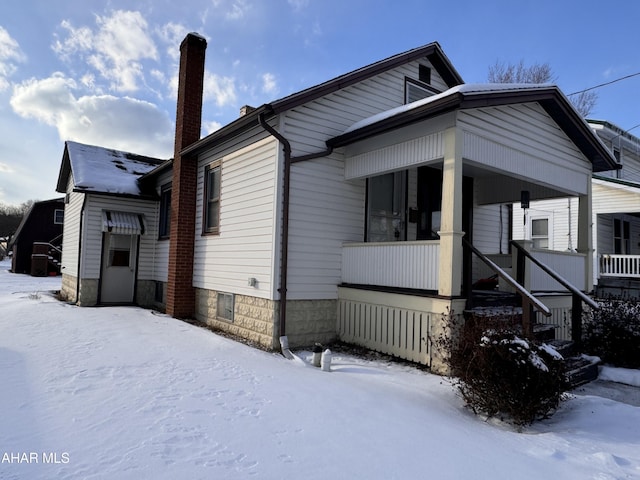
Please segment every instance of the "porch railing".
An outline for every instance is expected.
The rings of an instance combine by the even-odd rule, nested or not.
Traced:
[[[640,255],[605,254],[600,256],[599,269],[600,276],[611,277],[640,278]]]
[[[593,309],[599,309],[599,304],[585,294],[548,266],[535,257],[521,245],[512,240],[510,243],[517,251],[517,265],[516,267],[518,283],[523,285],[525,276],[525,267],[527,258],[549,276],[572,294],[571,325],[572,338],[577,348],[580,348],[582,336],[582,304],[583,302]]]
[[[538,250],[531,251],[531,255],[541,263],[545,265],[555,272],[561,272],[562,277],[571,285],[583,285],[585,280],[586,255],[581,253],[569,252],[564,252],[549,250]],[[529,275],[530,282],[529,286],[532,291],[551,291],[564,290],[564,285],[554,279],[549,280],[549,274],[545,271],[541,269],[533,269]]]
[[[427,241],[392,242],[370,243],[344,243],[342,250],[342,281],[347,284],[370,285],[423,290],[437,290],[440,247],[439,241]]]
[[[464,246],[470,250],[474,254],[482,261],[496,274],[518,293],[522,300],[522,328],[525,336],[529,338],[533,338],[533,314],[537,310],[547,317],[553,315],[546,305],[545,305],[522,286],[522,282],[517,281],[494,262],[474,246],[467,240],[463,237],[462,241]]]

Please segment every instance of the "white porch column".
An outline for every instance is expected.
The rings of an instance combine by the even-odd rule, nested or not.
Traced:
[[[579,197],[578,208],[578,232],[577,251],[586,254],[585,277],[583,288],[588,292],[592,290],[594,286],[593,267],[593,256],[594,252],[593,247],[593,228],[592,205],[592,182],[588,181],[587,194]]]
[[[439,281],[438,294],[445,296],[456,296],[461,294],[463,257],[462,244],[462,201],[463,185],[462,156],[462,132],[453,126],[444,132],[444,152],[441,214],[440,245]]]

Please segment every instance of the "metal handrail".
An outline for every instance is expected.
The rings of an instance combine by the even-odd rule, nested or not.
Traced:
[[[529,259],[546,273],[568,290],[574,295],[578,296],[584,303],[595,309],[599,309],[599,305],[592,299],[574,286],[552,269],[537,259],[528,251],[514,240],[511,240],[510,244]]]
[[[523,315],[525,311],[524,302],[534,307],[534,309],[542,313],[549,318],[552,314],[548,307],[541,302],[500,267],[487,257],[467,240],[463,238],[463,244],[471,250],[475,254],[493,271],[501,278],[505,280],[523,299]]]

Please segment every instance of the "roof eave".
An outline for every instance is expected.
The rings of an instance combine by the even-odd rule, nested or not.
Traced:
[[[437,41],[424,46],[399,54],[358,69],[313,87],[307,89],[271,103],[273,109],[275,113],[286,111],[325,95],[347,87],[393,68],[400,66],[426,56],[443,79],[449,88],[464,83],[463,79],[448,59]]]
[[[414,109],[408,110],[353,131],[335,137],[327,141],[327,145],[337,148],[392,130],[454,110],[489,107],[511,104],[538,102],[560,127],[565,132],[592,163],[594,172],[611,170],[620,168],[612,155],[600,141],[586,122],[575,110],[556,86],[545,88],[534,88],[530,90],[513,90],[481,92],[456,92]]]

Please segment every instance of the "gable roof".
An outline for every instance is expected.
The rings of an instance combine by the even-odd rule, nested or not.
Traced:
[[[595,134],[586,122],[577,112],[557,86],[548,84],[537,85],[533,84],[465,84],[453,87],[439,94],[380,113],[356,123],[339,135],[327,141],[328,146],[336,148],[376,135],[452,111],[476,108],[537,102],[558,125],[592,163],[594,171],[606,171],[620,168],[611,153]]]
[[[337,77],[328,81],[258,107],[254,110],[185,148],[181,153],[185,155],[194,153],[199,150],[214,142],[223,141],[235,135],[246,128],[254,127],[258,122],[258,117],[262,114],[273,116],[367,79],[384,72],[415,60],[426,57],[447,85],[451,87],[463,83],[463,79],[446,56],[437,41],[432,43],[395,55]]]
[[[74,185],[74,191],[88,193],[97,193],[122,196],[145,197],[154,196],[143,192],[138,182],[139,178],[166,161],[122,151],[68,141],[66,143],[57,184],[56,191],[64,193],[67,189],[67,184],[70,174],[73,175]]]
[[[54,199],[33,202],[27,211],[23,215],[21,221],[13,235],[7,247],[10,249],[16,241],[17,242],[23,229],[28,222],[31,215],[34,211],[48,204],[52,204],[59,203],[62,210],[64,207],[64,198],[56,198]]]

